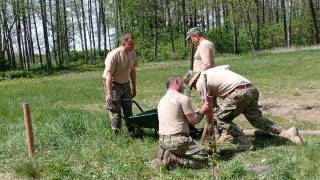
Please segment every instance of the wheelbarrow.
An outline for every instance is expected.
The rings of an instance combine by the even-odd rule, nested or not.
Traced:
[[[143,128],[149,128],[153,129],[154,132],[153,137],[157,139],[158,137],[158,133],[159,125],[157,109],[153,109],[145,111],[144,111],[138,103],[134,100],[132,100],[132,104],[133,102],[138,108],[141,112],[135,115],[126,118],[122,116],[121,117],[125,122],[128,127],[131,127],[129,134],[133,137],[143,138],[145,133],[144,132],[142,129]],[[112,111],[112,109],[108,107],[105,109]]]

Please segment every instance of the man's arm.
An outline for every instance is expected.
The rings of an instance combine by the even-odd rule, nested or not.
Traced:
[[[204,103],[201,108],[201,109],[194,113],[193,113],[186,115],[186,118],[189,124],[194,125],[198,123],[203,119],[204,115],[209,109],[209,103]]]
[[[107,91],[108,93],[106,97],[108,98],[105,100],[109,101],[113,101],[113,97],[114,99],[112,92],[112,73],[108,71],[107,70],[105,82],[107,89]]]
[[[136,71],[135,67],[134,67],[131,72],[130,75],[132,86],[132,91],[131,94],[132,92],[132,97],[135,97],[137,92],[136,91]]]

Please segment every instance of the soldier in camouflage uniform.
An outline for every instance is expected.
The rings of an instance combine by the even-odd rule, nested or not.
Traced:
[[[195,112],[188,97],[183,94],[184,88],[182,79],[176,76],[171,76],[167,82],[167,93],[163,96],[159,102],[158,107],[159,129],[159,140],[160,148],[155,159],[152,162],[153,165],[162,164],[166,165],[167,167],[178,166],[197,168],[199,168],[207,164],[208,159],[208,155],[200,144],[194,140],[189,135],[189,124],[194,125],[200,122],[209,108],[208,103],[203,104],[199,110]]]
[[[247,140],[242,131],[232,120],[242,113],[254,127],[260,129],[289,140],[297,144],[301,143],[302,141],[297,129],[293,127],[287,130],[284,130],[269,119],[263,117],[258,105],[259,92],[255,86],[248,80],[240,75],[228,70],[221,68],[211,68],[202,72],[188,72],[184,79],[185,83],[192,87],[196,88],[198,92],[202,93],[205,86],[204,76],[200,74],[206,74],[207,78],[207,88],[210,96],[213,96],[213,103],[217,97],[219,97],[216,105],[215,117],[218,123],[219,130],[229,134],[239,143],[237,147],[238,150],[245,150],[253,147],[251,143]]]
[[[122,109],[125,118],[133,115],[132,108],[132,97],[136,96],[136,72],[137,60],[136,55],[133,49],[135,44],[134,37],[130,34],[124,34],[120,41],[121,45],[117,48],[108,53],[105,62],[105,69],[102,76],[106,97],[106,104],[110,107],[109,114],[111,118],[111,124],[112,130],[116,133],[120,132],[121,128],[121,111]],[[132,134],[135,128],[132,127],[128,127],[128,131]],[[130,80],[131,80],[132,89],[130,85]]]

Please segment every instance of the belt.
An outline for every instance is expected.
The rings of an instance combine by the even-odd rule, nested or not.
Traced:
[[[180,136],[185,137],[189,137],[189,134],[187,133],[175,133],[177,134],[165,135],[160,135],[160,138],[164,138],[169,137],[169,138],[174,137],[179,137]]]
[[[114,81],[112,81],[113,84],[120,85],[125,85],[129,84],[129,82],[121,84],[122,83],[118,83]]]
[[[253,87],[253,85],[249,83],[247,84],[241,84],[234,88],[234,90],[239,90],[246,89],[252,87]]]

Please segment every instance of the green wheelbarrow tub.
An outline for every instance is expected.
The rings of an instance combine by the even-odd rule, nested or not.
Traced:
[[[127,123],[132,126],[134,127],[147,128],[153,128],[158,129],[159,125],[157,109],[151,109],[153,110],[148,110],[127,118]]]

